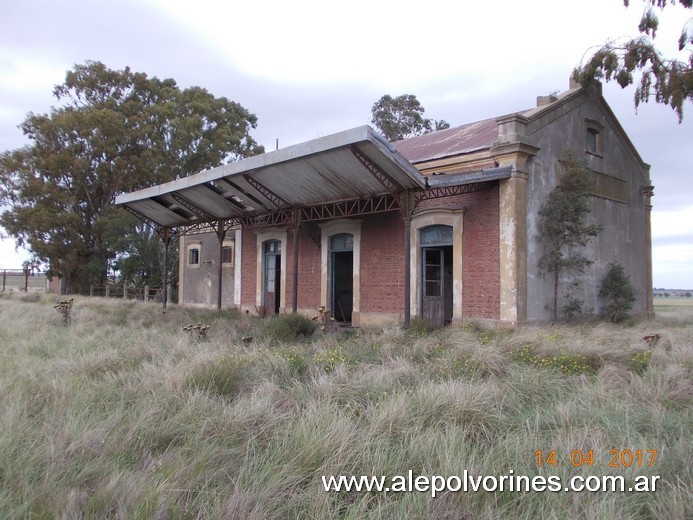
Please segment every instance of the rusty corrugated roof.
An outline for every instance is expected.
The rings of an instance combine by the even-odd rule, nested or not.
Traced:
[[[484,120],[399,141],[394,143],[397,151],[413,164],[430,160],[468,153],[489,148],[498,138],[498,126],[495,118]]]

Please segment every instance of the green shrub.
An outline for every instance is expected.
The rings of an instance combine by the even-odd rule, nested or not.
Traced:
[[[316,323],[310,319],[300,314],[284,314],[282,315],[274,316],[266,320],[263,332],[265,336],[275,340],[288,342],[297,340],[312,336],[317,327]]]
[[[610,263],[601,284],[599,296],[603,301],[601,315],[602,319],[614,323],[621,323],[629,319],[629,312],[632,308],[633,304],[636,300],[636,293],[634,288],[624,270],[623,266],[618,263]]]

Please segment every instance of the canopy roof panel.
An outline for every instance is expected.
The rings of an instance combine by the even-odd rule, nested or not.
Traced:
[[[424,188],[425,180],[418,170],[368,125],[356,128],[225,165],[157,186],[118,196],[114,202],[125,206],[163,227],[176,227],[244,216],[262,215],[279,209],[304,207],[331,202],[364,199],[390,193]]]

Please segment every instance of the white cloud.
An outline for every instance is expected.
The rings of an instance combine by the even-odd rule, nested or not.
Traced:
[[[693,269],[693,206],[686,206],[678,209],[662,210],[655,209],[652,214],[653,252],[653,274],[654,286],[675,289],[693,289],[693,280],[691,276]]]
[[[687,206],[685,207],[671,210],[654,208],[651,219],[653,236],[660,237],[670,237],[683,236],[687,235],[693,238],[693,206]],[[693,249],[693,242],[691,245]]]
[[[486,84],[514,82],[535,74],[537,67],[549,68],[565,62],[567,76],[575,63],[590,46],[603,44],[610,35],[633,33],[638,15],[637,10],[625,10],[617,1],[612,5],[602,0],[587,0],[559,10],[553,0],[539,0],[532,2],[450,2],[442,0],[416,1],[407,0],[393,1],[354,0],[343,5],[314,0],[264,1],[233,3],[214,0],[199,0],[194,5],[185,0],[152,0],[163,11],[171,15],[222,51],[232,63],[246,73],[273,81],[309,84],[359,80],[377,84],[384,88],[440,82],[447,78],[468,79],[483,78]]]
[[[30,255],[27,251],[22,248],[17,251],[15,248],[16,245],[13,239],[0,239],[0,269],[17,269],[21,268],[23,261],[28,260]]]
[[[653,274],[654,286],[663,288],[674,289],[693,289],[693,285],[691,277],[691,270],[693,267],[693,243],[686,244],[676,244],[664,245],[653,248]]]

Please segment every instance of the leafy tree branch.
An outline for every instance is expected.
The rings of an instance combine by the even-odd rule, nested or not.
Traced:
[[[635,87],[634,102],[636,107],[654,97],[656,102],[669,105],[676,113],[681,123],[683,116],[685,101],[693,101],[693,19],[689,18],[684,25],[678,41],[678,50],[689,54],[686,60],[665,57],[656,47],[654,41],[660,24],[655,9],[663,10],[668,4],[679,4],[686,9],[693,8],[693,0],[644,0],[646,5],[638,27],[641,36],[621,43],[610,42],[600,48],[584,63],[574,69],[573,78],[584,86],[596,79],[616,81],[623,89],[635,83],[635,73],[640,71],[641,75]],[[629,0],[624,0],[625,7],[629,5]]]
[[[395,141],[419,135],[449,128],[450,124],[443,120],[433,120],[423,117],[425,110],[418,100],[415,95],[405,94],[393,98],[390,94],[382,96],[371,108],[372,122],[381,134],[391,141]]]

